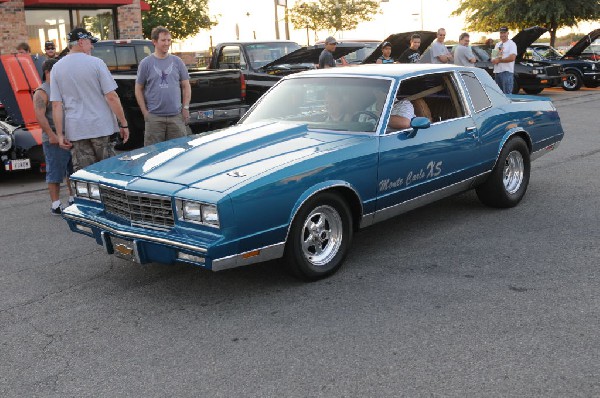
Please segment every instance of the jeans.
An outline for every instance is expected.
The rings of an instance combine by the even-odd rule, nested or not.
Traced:
[[[514,73],[510,72],[501,72],[495,74],[495,80],[498,85],[502,91],[506,94],[512,94],[514,82]]]

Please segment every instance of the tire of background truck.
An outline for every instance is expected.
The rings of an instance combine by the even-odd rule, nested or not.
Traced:
[[[543,90],[543,88],[523,88],[523,89],[525,93],[533,95],[541,93]]]
[[[571,70],[565,71],[566,79],[562,81],[562,86],[564,90],[569,91],[575,91],[580,89],[582,85],[582,78],[579,72]]]
[[[515,76],[513,79],[513,87],[512,94],[518,94],[521,88]]]

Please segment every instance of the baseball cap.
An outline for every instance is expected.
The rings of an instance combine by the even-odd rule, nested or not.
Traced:
[[[381,46],[381,48],[390,47],[392,47],[391,43],[387,41],[384,41]]]
[[[46,41],[44,47],[46,49],[55,49],[56,47],[53,41]]]
[[[330,36],[325,39],[325,44],[337,44],[337,43],[336,39],[332,36]]]
[[[499,28],[499,32],[508,32],[508,28],[504,26]]]
[[[98,38],[94,37],[91,33],[82,28],[74,28],[68,35],[68,40],[69,42],[76,41],[79,39],[90,39],[92,43],[96,43],[98,40]]]

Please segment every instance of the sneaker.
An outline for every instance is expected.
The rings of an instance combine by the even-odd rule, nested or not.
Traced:
[[[62,210],[60,206],[54,209],[51,208],[51,214],[54,215],[58,215],[58,216],[62,215]]]

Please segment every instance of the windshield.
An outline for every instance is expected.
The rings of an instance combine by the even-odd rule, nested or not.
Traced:
[[[344,57],[348,63],[355,64],[361,63],[367,57],[376,49],[380,42],[368,42],[364,43],[356,43],[357,46],[362,45],[366,46],[356,51],[349,54]],[[352,42],[348,44],[353,44]]]
[[[479,61],[484,62],[490,61],[490,53],[487,52],[485,48],[481,47],[471,46],[472,50],[474,54],[478,59]],[[488,47],[490,52],[491,52],[491,48]]]
[[[542,46],[538,47],[533,47],[533,60],[547,60],[560,59],[562,56],[557,50],[552,47],[548,46]]]
[[[291,121],[306,125],[310,128],[342,131],[375,132],[392,82],[392,80],[361,77],[344,77],[322,76],[316,77],[297,78],[282,81],[265,95],[251,112],[245,116],[241,123],[246,124],[267,121]]]
[[[275,42],[271,43],[258,43],[245,45],[249,57],[249,61],[253,69],[257,69],[302,47],[299,44],[291,42]]]

